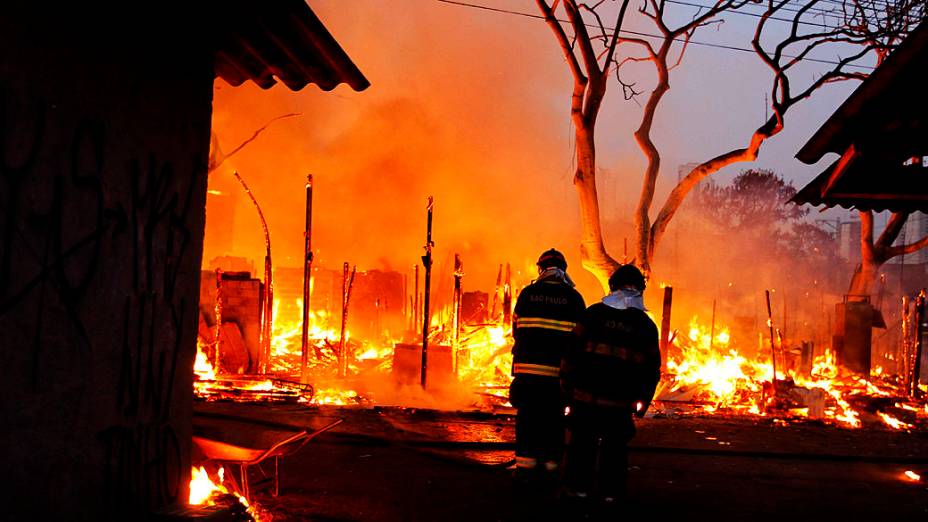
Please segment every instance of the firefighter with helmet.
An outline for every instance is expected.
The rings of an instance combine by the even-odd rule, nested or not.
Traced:
[[[624,500],[627,480],[627,445],[636,432],[633,416],[643,417],[648,408],[660,377],[661,354],[657,327],[645,312],[642,294],[646,287],[643,275],[633,264],[619,266],[609,279],[610,292],[602,301],[587,308],[577,326],[579,342],[572,345],[562,364],[561,380],[569,405],[564,466],[564,493],[568,500],[580,503],[589,508],[611,511]]]
[[[510,387],[510,402],[516,409],[516,479],[522,483],[546,477],[554,478],[562,455],[564,435],[564,402],[559,381],[560,364],[569,343],[577,341],[573,331],[585,307],[582,296],[574,289],[574,284],[566,272],[567,264],[563,254],[553,248],[541,254],[537,262],[539,277],[521,291],[515,306],[513,321],[513,380]]]

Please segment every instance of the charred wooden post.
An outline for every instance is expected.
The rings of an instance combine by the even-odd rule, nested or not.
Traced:
[[[454,263],[454,272],[453,277],[454,281],[452,307],[453,347],[456,352],[459,346],[460,328],[462,285],[462,279],[464,274],[463,269],[463,265],[459,254],[455,254]],[[457,375],[457,366],[455,363],[454,368],[455,375]],[[452,359],[456,361],[456,356]]]
[[[903,385],[905,390],[909,390],[911,385],[909,380],[910,376],[910,356],[911,352],[910,347],[910,302],[908,296],[902,296],[902,316],[901,320],[902,336],[901,344],[900,348],[901,352],[900,360],[897,367],[897,374],[902,375],[904,380]],[[901,370],[898,366],[901,363]]]
[[[666,370],[666,366],[670,341],[670,327],[672,304],[672,299],[673,287],[668,285],[664,287],[663,306],[662,313],[660,337],[660,347],[662,355],[662,372]]]
[[[810,376],[814,358],[814,341],[801,341],[800,364],[799,370],[803,376]]]
[[[496,280],[494,293],[490,315],[493,321],[497,321],[499,319],[497,315],[497,307],[499,303],[500,299],[503,269],[503,265],[500,264]]]
[[[923,349],[923,340],[926,306],[926,291],[924,288],[919,294],[916,300],[915,309],[915,338],[913,348],[913,354],[914,358],[913,363],[912,382],[910,394],[913,398],[918,398],[920,394],[919,385],[921,370],[921,361]]]
[[[777,355],[775,345],[773,321],[772,320],[772,312],[770,298],[770,290],[765,290],[767,313],[767,325],[769,329],[772,367],[772,374],[773,372],[772,383],[773,395],[776,396],[777,381],[776,360]]]
[[[712,306],[712,311],[710,327],[710,334],[709,347],[710,351],[714,350],[715,325],[716,317],[716,301],[717,300],[713,299]]]
[[[425,270],[424,279],[423,316],[421,367],[420,383],[422,388],[426,388],[427,374],[428,350],[428,335],[430,319],[429,303],[430,297],[430,285],[432,261],[432,249],[434,245],[432,238],[433,206],[433,197],[429,195],[427,210],[427,240],[424,248],[426,253],[422,258],[423,265]]]
[[[339,348],[337,360],[338,364],[338,375],[341,377],[347,377],[348,355],[346,337],[346,333],[351,291],[357,268],[353,266],[349,274],[349,262],[344,262],[343,267],[342,311]]]
[[[222,310],[223,306],[222,299],[222,269],[216,268],[216,296],[214,309],[215,315],[215,325],[216,331],[214,337],[214,347],[213,366],[218,373],[219,369],[220,348],[222,325]]]
[[[301,347],[301,383],[308,383],[308,354],[310,311],[311,281],[313,256],[311,242],[313,176],[310,173],[307,177],[305,189],[306,193],[305,221],[304,230],[304,257],[303,290],[302,326]],[[318,360],[321,356],[321,351],[317,349],[315,355]]]
[[[419,323],[420,311],[419,288],[419,266],[417,263],[414,267],[415,273],[415,283],[413,301],[413,312],[411,326],[410,330],[414,332]]]
[[[237,179],[256,208],[263,229],[266,251],[264,263],[264,285],[265,289],[261,317],[261,329],[258,366],[257,373],[266,373],[270,351],[273,323],[273,293],[271,247],[269,231],[264,215],[254,195],[244,180],[237,171],[233,171],[233,175]]]
[[[507,325],[511,325],[512,300],[511,273],[510,264],[506,263],[505,280],[503,288],[503,324]]]

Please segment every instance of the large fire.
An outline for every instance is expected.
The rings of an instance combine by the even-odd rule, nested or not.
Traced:
[[[815,357],[810,369],[804,372],[783,355],[782,346],[779,355],[778,372],[774,383],[774,366],[769,353],[749,358],[732,345],[732,338],[727,328],[714,328],[714,335],[694,317],[690,322],[688,335],[675,341],[668,359],[664,384],[656,399],[666,407],[683,402],[699,413],[735,413],[831,421],[844,427],[857,428],[862,426],[861,412],[850,404],[856,402],[876,404],[875,398],[905,397],[898,383],[884,376],[881,368],[875,368],[870,379],[840,371],[831,349]],[[874,411],[872,417],[891,429],[906,430],[913,429],[915,424],[903,421],[888,411]],[[901,399],[889,403],[888,408],[915,419],[923,417],[919,409]]]
[[[798,420],[805,419],[828,422],[852,429],[863,426],[862,413],[851,403],[865,403],[867,399],[884,398],[881,408],[864,416],[869,420],[897,430],[913,430],[918,419],[928,418],[928,411],[907,402],[898,385],[876,367],[870,380],[840,371],[832,350],[817,355],[805,372],[781,352],[775,380],[766,338],[758,339],[758,349],[739,343],[724,325],[706,325],[693,316],[684,335],[675,335],[668,350],[665,375],[655,397],[656,411],[676,415],[711,414],[748,415]],[[394,348],[400,341],[385,334],[375,341],[355,339],[346,331],[343,342],[335,324],[339,321],[320,311],[310,314],[309,341],[309,370],[312,386],[300,383],[302,325],[297,314],[280,313],[280,302],[276,303],[270,367],[273,374],[259,378],[218,377],[208,358],[211,346],[199,344],[195,370],[198,376],[197,391],[201,396],[213,398],[218,396],[240,400],[295,400],[312,404],[367,405],[380,403],[378,391],[369,386],[370,380],[386,380],[392,370]],[[506,390],[510,381],[512,330],[499,319],[488,324],[462,325],[456,335],[440,318],[451,316],[447,313],[434,313],[429,345],[454,345],[455,381],[459,389],[472,394],[474,407],[507,407]],[[340,378],[336,369],[342,343],[345,350],[347,373]],[[288,307],[289,311],[302,309],[300,300]]]

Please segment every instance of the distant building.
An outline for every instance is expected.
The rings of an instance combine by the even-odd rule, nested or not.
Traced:
[[[901,245],[915,242],[928,235],[928,215],[922,212],[913,212],[908,218],[902,231],[894,244]],[[914,253],[896,257],[888,261],[888,263],[899,264],[921,264],[928,263],[928,249],[923,249]]]
[[[677,171],[678,176],[677,178],[677,182],[681,181],[688,173],[701,164],[697,162],[688,162],[690,163],[685,163],[678,166]]]
[[[860,262],[861,254],[861,248],[860,244],[861,238],[861,225],[860,221],[848,221],[839,223],[837,231],[837,236],[838,256],[842,259],[847,261],[852,265],[856,266]]]
[[[219,256],[210,260],[208,270],[213,272],[219,268],[224,272],[246,272],[251,276],[257,275],[254,262],[250,259],[238,256]]]

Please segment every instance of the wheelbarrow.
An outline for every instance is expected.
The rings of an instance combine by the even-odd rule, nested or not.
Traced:
[[[342,423],[344,419],[339,418],[313,431],[304,431],[262,430],[259,443],[251,443],[247,446],[231,443],[221,430],[208,435],[194,435],[191,439],[206,459],[238,467],[241,482],[240,493],[250,502],[251,487],[249,479],[249,468],[257,466],[264,478],[253,485],[256,489],[270,482],[272,486],[272,495],[276,497],[279,493],[280,483],[279,461],[283,457],[294,454],[314,438]],[[261,465],[265,461],[273,462],[273,471],[269,477]]]

